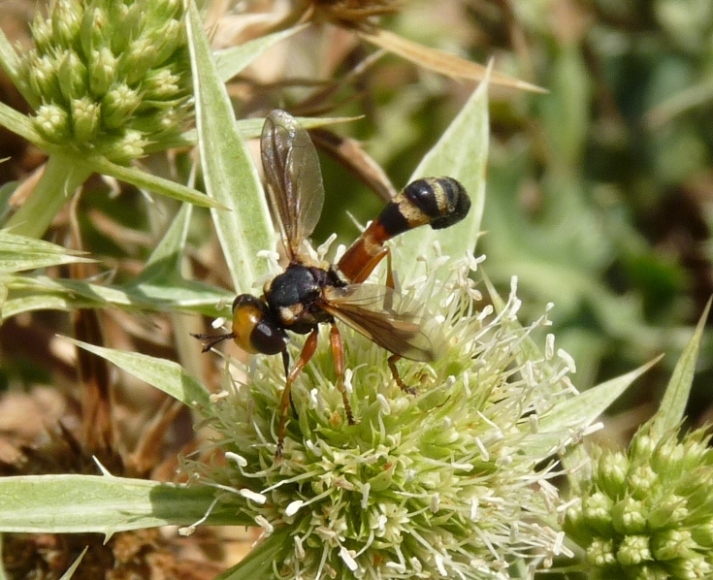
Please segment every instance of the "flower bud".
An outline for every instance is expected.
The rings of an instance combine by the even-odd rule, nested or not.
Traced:
[[[649,536],[643,535],[632,535],[624,537],[617,551],[616,557],[618,562],[624,566],[631,566],[654,560],[649,547]]]
[[[622,452],[615,452],[608,455],[606,460],[598,461],[597,464],[598,471],[597,480],[599,486],[609,497],[614,498],[622,496],[625,492],[625,484],[629,466],[628,458]]]
[[[111,36],[109,33],[112,25],[107,19],[107,15],[105,11],[97,5],[92,5],[84,13],[81,25],[80,36],[80,40],[84,57],[89,60],[93,54],[105,48],[109,48]]]
[[[685,498],[676,494],[672,494],[665,497],[652,508],[649,513],[648,524],[651,529],[659,529],[665,527],[676,526],[690,516],[690,512],[687,508],[687,503]]]
[[[118,78],[118,62],[110,48],[105,47],[93,52],[89,61],[89,78],[90,92],[95,98],[99,98],[103,97]]]
[[[180,76],[173,73],[169,67],[152,70],[146,77],[142,85],[143,94],[145,99],[150,100],[163,101],[176,98],[182,90]]]
[[[58,78],[59,70],[59,64],[54,57],[48,56],[39,57],[35,54],[28,57],[24,62],[28,63],[27,69],[28,75],[27,77],[29,86],[34,93],[39,96],[43,96],[46,102],[62,103],[63,95],[60,89]]]
[[[79,98],[87,93],[87,73],[86,68],[75,52],[69,49],[64,55],[60,64],[58,78],[60,89],[64,98],[63,102],[69,103],[72,99]]]
[[[101,149],[100,153],[118,163],[123,163],[143,156],[145,147],[149,143],[140,132],[132,130],[127,130],[120,138],[110,142],[108,146]]]
[[[660,561],[672,560],[676,558],[684,558],[695,553],[694,549],[698,547],[691,537],[690,531],[684,529],[680,530],[674,529],[669,529],[658,532],[652,536],[651,547],[654,556]]]
[[[51,17],[53,36],[52,42],[56,48],[60,46],[66,49],[73,49],[80,30],[83,16],[83,3],[73,0],[56,0],[51,7]]]
[[[648,513],[643,502],[635,500],[629,497],[622,500],[616,503],[612,510],[612,520],[615,531],[622,534],[636,534],[646,531]]]
[[[601,568],[605,568],[616,563],[616,557],[614,550],[613,544],[610,540],[596,539],[587,547],[586,555],[587,561],[594,566]]]
[[[80,99],[74,99],[71,103],[72,123],[73,133],[76,141],[81,142],[88,142],[93,140],[99,131],[100,109],[99,105],[88,97],[83,97]]]
[[[35,127],[42,136],[49,141],[55,143],[60,143],[68,138],[71,133],[69,126],[69,117],[66,111],[58,105],[49,104],[47,105],[42,105],[38,110],[33,120]]]
[[[46,54],[52,46],[52,26],[51,21],[47,20],[40,10],[37,10],[30,28],[37,52],[42,55]]]
[[[155,67],[163,65],[185,42],[184,28],[180,22],[176,20],[168,20],[162,26],[152,33],[152,42],[154,43],[153,66]]]
[[[612,508],[612,502],[605,494],[599,493],[594,493],[583,500],[583,512],[588,525],[602,535],[607,535],[611,534],[613,527],[611,510]]]
[[[137,92],[124,83],[113,87],[108,91],[102,100],[102,120],[105,126],[109,128],[117,128],[128,123],[134,111],[138,108],[141,103],[141,97]]]

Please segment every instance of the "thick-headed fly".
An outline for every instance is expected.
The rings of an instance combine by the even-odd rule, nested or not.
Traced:
[[[404,302],[394,289],[390,266],[386,286],[364,282],[380,261],[390,253],[384,242],[401,233],[426,224],[435,229],[448,227],[462,220],[470,209],[470,200],[461,184],[450,177],[419,179],[409,184],[389,202],[377,218],[369,225],[335,265],[316,260],[304,246],[319,220],[324,200],[324,189],[317,155],[308,133],[286,111],[274,110],[266,119],[261,138],[261,156],[266,180],[268,202],[277,223],[289,262],[285,271],[266,283],[261,297],[246,294],[238,295],[233,304],[232,332],[218,336],[193,335],[204,341],[205,352],[224,339],[232,339],[247,353],[281,354],[286,374],[286,382],[281,399],[276,458],[282,454],[292,384],[314,354],[317,346],[319,323],[330,324],[330,343],[337,378],[336,385],[341,393],[348,423],[355,424],[344,383],[345,364],[342,339],[336,321],[344,323],[392,353],[388,360],[393,376],[402,389],[409,390],[397,374],[396,361],[400,358],[426,362],[434,360],[435,352],[431,340],[422,328],[419,305],[403,306]],[[290,368],[287,331],[308,335],[301,353],[294,365]]]

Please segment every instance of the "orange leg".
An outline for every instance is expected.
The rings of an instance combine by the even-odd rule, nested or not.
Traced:
[[[403,357],[397,354],[392,354],[388,359],[388,365],[392,373],[393,378],[402,390],[410,394],[415,395],[417,391],[416,392],[416,388],[406,385],[401,378],[397,369],[396,364]]]
[[[275,456],[276,461],[279,461],[282,453],[284,443],[288,410],[291,399],[290,397],[291,387],[297,377],[315,353],[317,347],[318,335],[318,328],[315,327],[310,333],[308,337],[297,361],[286,377],[286,383],[282,395],[280,405],[280,415],[278,429],[278,441]]]
[[[394,285],[393,275],[391,265],[391,253],[389,247],[383,247],[373,256],[372,256],[365,266],[360,270],[358,275],[351,281],[354,283],[360,283],[364,282],[384,257],[387,257],[388,264],[387,283],[386,285],[393,289]]]
[[[346,389],[344,385],[345,364],[343,342],[338,328],[336,324],[332,323],[330,333],[330,344],[337,377],[337,381],[336,385],[342,396],[348,423],[350,426],[355,424]]]
[[[388,247],[382,247],[379,251],[367,264],[360,272],[352,283],[362,283],[371,273],[385,256],[387,260],[387,271],[386,286],[393,290],[395,286],[395,282],[393,274],[392,262],[392,258],[390,250]],[[393,304],[390,296],[385,300],[384,307],[385,309],[390,310],[393,306]]]

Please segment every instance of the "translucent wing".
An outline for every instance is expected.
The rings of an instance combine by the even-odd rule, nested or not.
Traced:
[[[422,305],[414,301],[408,302],[403,296],[386,286],[365,284],[354,284],[342,288],[330,287],[325,289],[324,296],[326,303],[320,306],[330,314],[391,352],[412,360],[428,362],[438,357],[432,339],[424,330],[423,325],[428,319],[421,314]]]
[[[298,257],[302,241],[311,235],[320,217],[324,200],[324,188],[317,154],[307,131],[299,125],[291,115],[281,110],[273,110],[266,119],[261,136],[261,157],[267,184],[267,194],[268,202],[279,223],[278,225],[284,245],[290,259]]]

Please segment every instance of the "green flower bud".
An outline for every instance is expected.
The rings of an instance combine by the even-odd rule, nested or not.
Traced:
[[[690,512],[687,507],[687,502],[685,498],[674,493],[663,498],[660,502],[656,503],[649,513],[648,524],[651,529],[659,529],[668,526],[676,526],[690,516]]]
[[[181,92],[181,77],[173,72],[169,67],[159,69],[155,69],[148,74],[142,84],[142,88],[145,99],[151,100],[162,101],[173,99]]]
[[[669,436],[657,446],[652,456],[651,463],[652,468],[657,474],[661,474],[670,477],[679,477],[682,475],[684,452],[683,446],[679,445],[673,436]]]
[[[142,80],[155,63],[155,46],[153,40],[147,37],[141,37],[131,42],[125,51],[121,55],[119,61],[120,72],[124,77],[129,85],[133,85]]]
[[[69,125],[69,117],[66,111],[62,108],[56,105],[48,104],[50,105],[42,105],[33,119],[33,124],[41,135],[50,142],[56,143],[60,143],[68,139],[71,133]]]
[[[53,35],[51,22],[47,20],[40,10],[36,10],[35,14],[30,28],[37,52],[41,55],[47,54],[52,46],[52,41]]]
[[[644,499],[652,493],[652,490],[658,481],[658,477],[649,464],[644,465],[639,465],[631,469],[627,479],[627,488],[632,497],[639,499]]]
[[[153,65],[155,67],[163,65],[185,42],[184,29],[181,23],[176,20],[169,20],[154,32],[151,39],[154,46]]]
[[[699,554],[692,554],[687,557],[674,560],[667,565],[667,570],[671,573],[669,577],[686,580],[710,579],[713,573],[713,568],[708,560]]]
[[[76,141],[81,142],[85,142],[92,141],[96,136],[99,130],[100,112],[100,106],[87,97],[72,100],[71,105],[73,132]]]
[[[587,522],[590,527],[603,535],[608,535],[612,533],[613,529],[612,515],[611,511],[613,506],[612,501],[605,494],[597,492],[585,498],[583,502],[583,512]]]
[[[36,54],[28,57],[25,61],[28,65],[28,84],[32,91],[39,97],[44,97],[45,101],[59,103],[64,99],[58,81],[59,65],[55,58],[50,56],[45,56],[39,57]]]
[[[692,528],[691,532],[691,536],[695,542],[705,550],[710,552],[713,547],[713,516],[711,516],[702,523]]]
[[[147,9],[146,2],[136,2],[130,5],[118,2],[115,4],[121,4],[120,13],[112,17],[111,21],[115,23],[115,31],[112,37],[112,50],[114,54],[121,55],[130,50],[130,45],[138,39],[142,39],[145,32],[142,25],[144,14]],[[127,72],[125,68],[124,75]]]
[[[684,450],[683,465],[683,470],[686,472],[699,467],[703,464],[709,465],[713,464],[713,452],[708,445],[711,436],[702,437],[703,432],[698,432],[693,434],[684,441],[683,446]]]
[[[615,452],[608,455],[606,460],[598,461],[597,464],[598,472],[597,479],[599,487],[611,498],[615,498],[623,496],[626,490],[625,484],[629,467],[629,461],[623,453]]]
[[[633,535],[624,537],[617,551],[617,561],[624,566],[631,566],[640,564],[644,562],[652,561],[653,559],[649,546],[649,537],[644,535]]]
[[[598,567],[605,568],[612,566],[617,563],[616,556],[614,552],[612,541],[596,538],[592,542],[587,548],[586,555],[587,561],[591,564]]]
[[[615,531],[621,534],[636,534],[646,531],[647,523],[647,511],[643,501],[637,501],[632,498],[626,498],[616,503],[612,510],[612,520]]]
[[[110,24],[111,28],[110,33],[104,37],[111,42],[109,47],[114,54],[121,54],[126,48],[132,37],[126,35],[122,25],[129,12],[129,8],[125,2],[110,2],[103,7],[105,14],[106,21]]]
[[[657,564],[643,564],[633,569],[628,569],[627,580],[670,580],[671,577],[665,567]],[[615,576],[603,576],[601,580],[609,580],[615,578]]]
[[[111,51],[107,46],[101,49],[92,53],[89,63],[89,74],[90,92],[96,98],[101,98],[108,92],[118,77],[118,61]]]
[[[94,58],[94,54],[106,48],[111,53],[109,48],[111,35],[109,28],[111,24],[107,19],[106,13],[100,6],[95,5],[89,7],[84,13],[81,25],[80,36],[81,45],[84,57],[89,60]]]
[[[61,91],[64,98],[62,102],[69,102],[73,99],[82,97],[87,91],[87,73],[86,68],[75,52],[70,50],[65,53],[60,64],[58,79]]]
[[[150,11],[152,22],[152,24],[165,22],[168,20],[175,20],[180,19],[181,4],[181,0],[155,0],[150,3]]]
[[[656,448],[656,442],[649,437],[648,432],[644,430],[641,430],[636,433],[631,443],[629,456],[633,459],[635,458],[643,462],[648,461],[653,454]]]
[[[106,146],[100,150],[101,154],[118,163],[126,162],[143,156],[145,148],[148,142],[140,132],[132,130],[127,130],[121,137],[112,141]]]
[[[75,42],[79,35],[83,14],[83,4],[75,0],[56,0],[51,7],[51,18],[53,35],[52,42],[55,47],[62,47],[66,49],[71,49],[75,48]]]
[[[141,103],[141,97],[137,92],[124,83],[113,87],[106,94],[102,100],[102,120],[105,126],[109,128],[118,128],[128,123],[132,115]]]
[[[694,553],[694,551],[698,546],[693,540],[689,531],[685,530],[668,529],[657,533],[652,536],[651,547],[653,553],[657,560],[661,561],[670,560],[677,558],[685,558]]]

